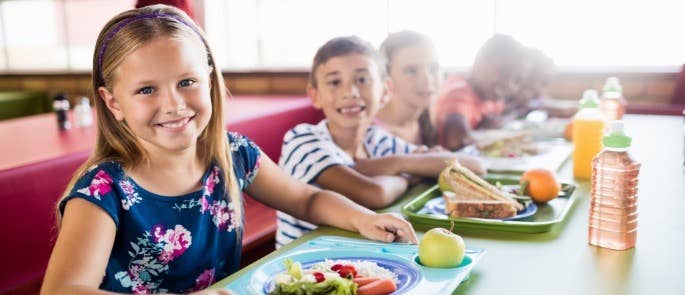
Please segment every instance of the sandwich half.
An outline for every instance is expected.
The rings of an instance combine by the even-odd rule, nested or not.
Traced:
[[[442,181],[448,185],[451,190],[443,192],[443,196],[445,200],[445,213],[453,217],[502,218],[506,218],[515,216],[517,212],[524,209],[522,205],[512,198],[511,194],[502,191],[476,175],[474,173],[460,165],[456,159],[450,163],[447,171],[443,172],[440,176]]]

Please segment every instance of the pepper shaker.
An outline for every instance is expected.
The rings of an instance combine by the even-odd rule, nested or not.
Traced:
[[[66,96],[62,92],[53,98],[53,108],[57,116],[57,121],[59,130],[66,130],[71,128],[71,124],[68,119],[68,111],[70,107],[69,102]]]

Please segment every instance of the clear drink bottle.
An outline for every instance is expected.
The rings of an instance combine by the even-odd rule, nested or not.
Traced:
[[[600,109],[605,119],[609,121],[614,120],[621,120],[625,112],[626,106],[626,101],[622,93],[622,87],[618,78],[616,77],[609,77],[606,81],[603,87],[603,91],[602,96],[600,100]]]
[[[634,159],[628,152],[632,139],[624,134],[622,121],[612,121],[603,140],[604,148],[592,161],[591,195],[588,231],[588,240],[589,244],[616,250],[624,250],[634,247],[636,242],[638,223],[638,175],[641,164]]]

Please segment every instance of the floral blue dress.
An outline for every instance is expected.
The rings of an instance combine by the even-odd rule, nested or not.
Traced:
[[[118,229],[100,289],[130,293],[170,292],[181,293],[203,289],[234,272],[239,268],[242,234],[242,220],[236,220],[235,213],[237,209],[224,190],[224,178],[221,169],[212,164],[202,177],[203,189],[192,193],[175,197],[161,196],[145,190],[127,176],[119,163],[106,162],[91,168],[79,179],[68,197],[59,204],[61,213],[69,199],[82,198],[98,206],[111,216]],[[240,134],[228,133],[232,153],[234,174],[242,191],[254,180],[260,165],[260,149],[250,140]]]

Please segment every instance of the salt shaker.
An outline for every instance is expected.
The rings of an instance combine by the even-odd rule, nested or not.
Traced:
[[[79,103],[75,106],[74,110],[75,122],[77,127],[86,127],[92,125],[93,119],[88,97],[81,97]]]

